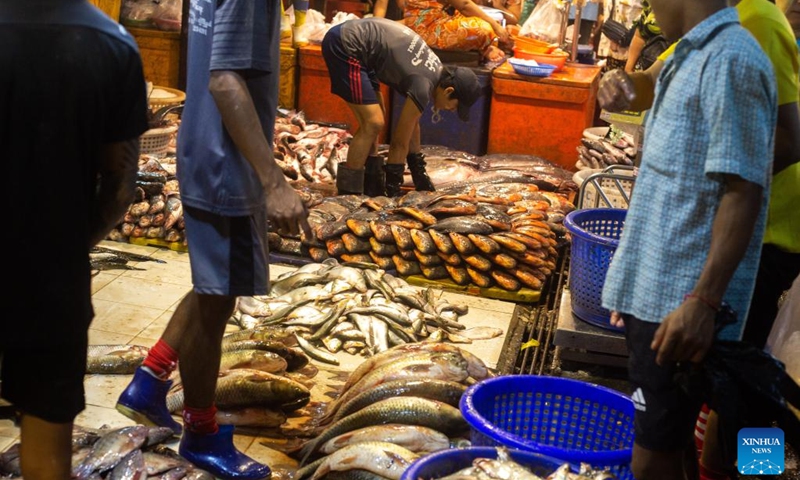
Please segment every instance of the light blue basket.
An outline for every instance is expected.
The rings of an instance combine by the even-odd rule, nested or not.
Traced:
[[[532,375],[509,375],[482,380],[467,389],[460,401],[460,411],[471,427],[471,441],[474,446],[503,446],[542,454],[574,463],[586,462],[597,468],[607,468],[621,480],[634,480],[630,469],[634,432],[634,406],[630,398],[620,392],[590,383],[566,378]]]
[[[540,64],[537,66],[527,65],[512,57],[508,61],[516,73],[522,75],[538,77],[548,77],[556,70],[556,66],[548,64]]]

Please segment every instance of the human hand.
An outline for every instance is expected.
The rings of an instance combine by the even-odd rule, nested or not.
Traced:
[[[509,34],[505,27],[496,22],[496,26],[494,29],[497,36],[498,40],[501,45],[510,45],[511,43],[510,35]]]
[[[610,71],[604,75],[600,82],[597,96],[599,105],[604,109],[608,111],[615,112],[626,110],[631,107],[632,103],[635,99],[636,95],[633,82],[628,75],[623,70],[618,69]]]
[[[284,181],[274,188],[267,191],[267,213],[269,220],[275,224],[279,229],[288,232],[293,235],[297,235],[301,230],[306,239],[312,238],[313,234],[307,220],[309,212],[297,193]]]
[[[610,325],[617,328],[624,328],[624,322],[620,313],[616,311],[611,311],[610,320]]]
[[[656,363],[662,366],[666,363],[688,361],[698,363],[702,361],[714,340],[714,324],[716,312],[706,304],[695,299],[688,298],[677,308],[668,314],[656,332],[650,347],[657,352]]]

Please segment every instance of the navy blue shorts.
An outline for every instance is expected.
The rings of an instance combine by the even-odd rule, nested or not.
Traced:
[[[346,53],[342,47],[341,32],[341,23],[331,28],[324,37],[322,44],[322,53],[328,69],[331,83],[331,92],[351,104],[364,105],[378,104],[378,93],[380,84],[374,71],[365,67],[360,60]]]
[[[675,380],[676,376],[681,370],[676,363],[660,366],[656,362],[656,352],[650,348],[653,337],[660,324],[641,320],[629,315],[622,315],[625,322],[625,335],[629,354],[628,369],[629,380],[633,390],[632,398],[635,408],[635,443],[650,451],[673,452],[681,451],[693,441],[694,427],[702,405],[701,399],[693,397],[681,388]]]
[[[269,273],[267,233],[268,223],[265,204],[262,209],[250,216],[226,217],[195,208],[184,206],[187,241],[190,256],[193,288],[196,293],[211,295],[240,296],[267,295],[269,288]]]

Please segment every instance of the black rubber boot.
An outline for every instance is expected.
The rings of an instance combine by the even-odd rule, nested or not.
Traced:
[[[383,157],[376,155],[369,155],[365,165],[364,184],[363,193],[369,197],[386,196],[386,176],[384,170],[384,162]]]
[[[351,169],[343,164],[338,167],[336,182],[337,195],[362,195],[364,191],[364,187],[365,169]]]
[[[385,164],[385,175],[386,195],[389,197],[396,197],[401,195],[401,187],[404,182],[404,178],[405,165],[397,164]]]
[[[407,162],[416,191],[435,191],[435,188],[425,169],[426,163],[424,160],[425,156],[421,153],[411,153],[407,155]]]

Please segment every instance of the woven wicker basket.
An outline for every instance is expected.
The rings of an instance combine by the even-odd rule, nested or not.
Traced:
[[[181,104],[185,101],[186,96],[184,92],[180,90],[168,87],[160,86],[153,86],[148,98],[149,107],[154,111],[162,107]],[[164,91],[171,96],[165,96]],[[156,92],[156,97],[153,96],[153,92]]]
[[[173,125],[167,127],[150,129],[140,136],[140,154],[163,154],[167,152],[172,135],[178,130],[178,125]]]

